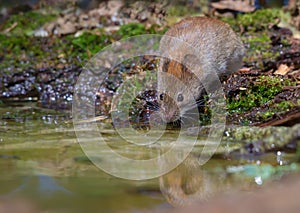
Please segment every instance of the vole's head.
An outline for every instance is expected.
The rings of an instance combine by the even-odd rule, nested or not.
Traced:
[[[164,121],[168,123],[176,121],[186,113],[189,110],[196,107],[196,102],[195,100],[203,89],[199,80],[193,73],[189,72],[187,68],[181,63],[167,59],[163,59],[158,74],[158,102],[160,106],[160,113],[161,117]]]

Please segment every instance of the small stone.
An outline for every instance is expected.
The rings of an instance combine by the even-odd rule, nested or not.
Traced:
[[[61,27],[59,30],[59,34],[62,35],[72,34],[76,32],[76,28],[75,24],[71,23],[72,22],[68,22],[66,23],[62,26]]]
[[[49,35],[48,31],[47,31],[43,29],[39,29],[39,30],[34,31],[34,36],[37,37],[48,37]]]

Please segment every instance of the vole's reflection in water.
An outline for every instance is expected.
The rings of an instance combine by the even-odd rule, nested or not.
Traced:
[[[238,190],[247,190],[257,185],[252,181],[247,181],[242,178],[239,180],[227,173],[225,169],[222,172],[222,169],[216,169],[219,171],[213,171],[210,169],[201,166],[198,161],[199,158],[197,156],[190,154],[186,160],[180,165],[172,171],[165,175],[159,178],[160,189],[162,193],[168,202],[172,205],[176,207],[181,207],[188,206],[196,202],[204,202],[220,194],[229,193]]]
[[[208,174],[200,168],[196,158],[194,157],[188,157],[182,164],[169,173],[159,178],[160,185],[160,189],[162,193],[170,204],[177,207],[187,206],[194,202],[198,200],[204,200],[212,194],[213,192],[211,180],[208,178]]]

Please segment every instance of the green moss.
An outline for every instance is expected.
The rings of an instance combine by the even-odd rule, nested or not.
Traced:
[[[88,59],[92,57],[104,47],[110,44],[114,41],[136,35],[153,33],[151,34],[163,33],[167,30],[165,29],[158,31],[158,26],[154,25],[148,28],[141,24],[134,23],[121,26],[119,30],[111,35],[99,30],[94,30],[90,32],[84,32],[81,36],[77,37],[70,35],[59,37],[40,38],[31,36],[33,32],[45,23],[50,21],[55,18],[56,15],[49,14],[45,15],[37,11],[32,11],[11,16],[5,23],[1,25],[0,32],[5,30],[15,25],[17,25],[7,33],[0,33],[0,57],[2,60],[0,67],[3,73],[16,72],[23,71],[24,69],[38,65],[49,67],[55,66],[60,63],[60,59],[58,55],[62,56],[67,63],[77,65],[83,65]]]
[[[44,24],[54,19],[56,15],[50,14],[43,14],[39,12],[35,11],[30,11],[30,12],[15,14],[17,15],[12,15],[0,29],[2,31],[11,27],[16,24],[18,24],[8,33],[11,35],[17,36],[15,35],[23,36],[24,34],[29,35],[31,35],[33,30],[35,30],[40,27]]]
[[[199,121],[200,123],[198,124],[202,126],[209,125],[211,124],[211,120],[212,112],[211,108],[207,107],[206,107],[204,111],[204,113],[199,113]]]
[[[290,41],[284,38],[285,39],[281,39],[281,42],[283,46],[290,46],[291,45]]]
[[[105,33],[101,31],[93,32],[85,32],[80,36],[76,38],[73,35],[65,36],[66,42],[70,47],[62,49],[69,50],[66,55],[79,56],[83,60],[87,59],[91,57],[101,50],[101,49],[110,44],[115,40],[124,39],[133,36],[145,34],[149,34],[164,33],[165,29],[158,32],[156,31],[157,26],[153,25],[149,28],[147,30],[143,24],[135,23],[129,23],[131,24],[122,25],[118,31],[111,35]],[[62,47],[65,47],[65,42],[62,43]]]
[[[22,50],[26,50],[29,44],[29,39],[25,36],[8,36],[1,34],[0,35],[0,41],[1,47],[5,52],[9,52],[11,51],[15,53],[13,54],[20,54]]]
[[[280,52],[284,52],[285,49],[290,46],[290,43],[283,35],[278,42],[282,44],[279,51],[278,47],[272,48],[278,44],[273,44],[271,40],[272,33],[270,33],[270,27],[278,23],[280,19],[284,19],[285,15],[280,9],[261,9],[252,13],[242,14],[238,14],[235,19],[228,17],[221,19],[228,23],[235,31],[244,33],[241,38],[247,49],[247,53],[245,59],[244,57],[244,62],[260,69],[264,69],[265,62],[270,61],[275,61],[280,54]]]
[[[280,77],[268,76],[260,76],[245,90],[241,90],[237,97],[231,97],[227,99],[227,108],[230,113],[235,112],[244,112],[249,110],[254,107],[258,107],[266,103],[270,103],[275,96],[281,92],[282,92],[283,86],[289,86],[295,83],[287,79],[281,79]],[[264,115],[268,117],[273,114],[270,112]],[[284,108],[283,104],[278,106]]]
[[[147,103],[144,101],[145,95],[144,93],[152,93],[149,91],[145,91],[144,88],[146,87],[150,88],[150,87],[149,83],[154,82],[156,76],[154,71],[144,70],[143,72],[127,78],[127,79],[122,80],[127,83],[123,84],[125,85],[123,89],[118,91],[122,98],[118,101],[118,109],[122,109],[124,111],[126,110],[128,106],[130,106],[129,111],[132,120],[136,120],[136,118],[138,118],[141,111]]]
[[[248,43],[250,48],[259,51],[260,51],[271,48],[270,47],[270,43],[271,41],[269,37],[266,33],[263,33],[258,36],[252,37],[250,37],[246,38],[245,42]]]
[[[0,34],[0,55],[3,59],[1,63],[0,64],[0,68],[2,71],[2,73],[7,73],[12,71],[9,71],[8,71],[4,68],[13,67],[26,67],[30,65],[27,63],[20,63],[21,58],[25,55],[25,54],[29,56],[34,56],[36,52],[38,52],[40,48],[36,43],[35,41],[31,42],[30,40],[31,39],[26,36],[11,36]],[[15,72],[18,70],[16,69],[12,70]]]
[[[269,110],[269,111],[262,113],[258,112],[258,116],[259,116],[264,120],[265,120],[273,116],[276,112]]]
[[[138,23],[128,23],[130,24],[122,25],[118,31],[116,31],[115,35],[119,36],[123,39],[133,36],[145,34],[152,34],[156,33],[156,27],[157,26],[153,25],[148,29],[142,24]]]
[[[107,45],[111,43],[112,39],[110,35],[106,35],[102,33],[100,33],[100,35],[88,32],[85,32],[80,36],[76,38],[72,35],[68,36],[68,39],[71,43],[73,45],[72,52],[68,52],[68,54],[73,55],[78,55],[83,59],[89,58],[94,55]]]
[[[271,117],[275,114],[279,114],[283,112],[285,112],[295,106],[295,104],[293,102],[289,101],[282,101],[282,102],[275,104],[270,108],[266,112],[258,113],[258,116],[264,120],[265,120]]]
[[[263,32],[257,33],[251,33],[247,35],[242,37],[243,42],[247,48],[247,54],[244,60],[247,63],[255,63],[256,67],[261,68],[259,69],[264,69],[264,62],[267,61],[274,61],[280,55],[280,51],[275,50],[277,49],[272,49],[272,45],[270,37],[267,31]]]
[[[127,38],[133,36],[144,34],[146,34],[148,33],[144,25],[139,23],[129,23],[131,24],[122,25],[118,31],[114,34],[121,36],[123,38]]]
[[[289,109],[290,109],[296,105],[292,102],[290,101],[283,101],[275,105],[275,108],[279,111],[285,111]]]
[[[57,53],[50,50],[55,47],[56,43],[47,43],[50,41],[46,38],[36,38],[25,35],[12,35],[0,34],[0,55],[3,59],[0,64],[0,68],[2,71],[2,73],[23,71],[25,68],[31,67],[40,62],[44,63],[45,61],[50,62],[54,59],[57,60]]]
[[[270,85],[274,85],[287,86],[296,86],[296,82],[294,81],[292,81],[288,79],[282,79],[281,77],[271,76],[259,76],[257,81],[261,83],[266,83]]]
[[[254,11],[256,12],[244,14],[239,14],[237,18],[237,22],[241,25],[248,30],[260,30],[267,29],[270,24],[275,24],[278,20],[280,14],[278,9],[262,9],[258,10]]]
[[[240,31],[240,27],[244,28],[245,31],[260,31],[268,29],[268,27],[272,24],[276,24],[281,16],[280,10],[278,9],[262,9],[258,10],[254,11],[256,12],[243,14],[238,14],[236,18],[234,19],[230,17],[225,17],[221,19],[226,22],[233,27],[236,31]]]

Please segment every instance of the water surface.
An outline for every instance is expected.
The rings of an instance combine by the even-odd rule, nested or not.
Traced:
[[[205,200],[217,194],[231,190],[248,190],[259,187],[269,180],[279,178],[287,172],[298,171],[298,164],[292,163],[293,156],[288,154],[282,156],[280,168],[277,162],[278,155],[271,154],[251,159],[226,159],[214,158],[202,167],[198,162],[203,146],[200,141],[184,163],[164,176],[150,180],[136,181],[120,179],[105,173],[94,165],[85,155],[77,141],[72,122],[69,112],[60,112],[38,108],[36,102],[11,102],[0,105],[0,168],[1,172],[0,181],[0,210],[19,206],[25,211],[25,207],[32,212],[142,212],[155,212],[171,209],[175,206],[182,206],[199,199]],[[106,129],[105,135],[111,147],[122,154],[133,157],[140,158],[151,157],[149,150],[122,142],[120,136],[110,129]],[[176,139],[178,132],[170,131],[165,134],[164,140],[172,142],[172,138]],[[222,142],[218,150],[224,151],[237,144]],[[124,171],[135,173],[140,172],[129,165]],[[163,143],[158,144],[151,144],[152,148],[162,147]]]

